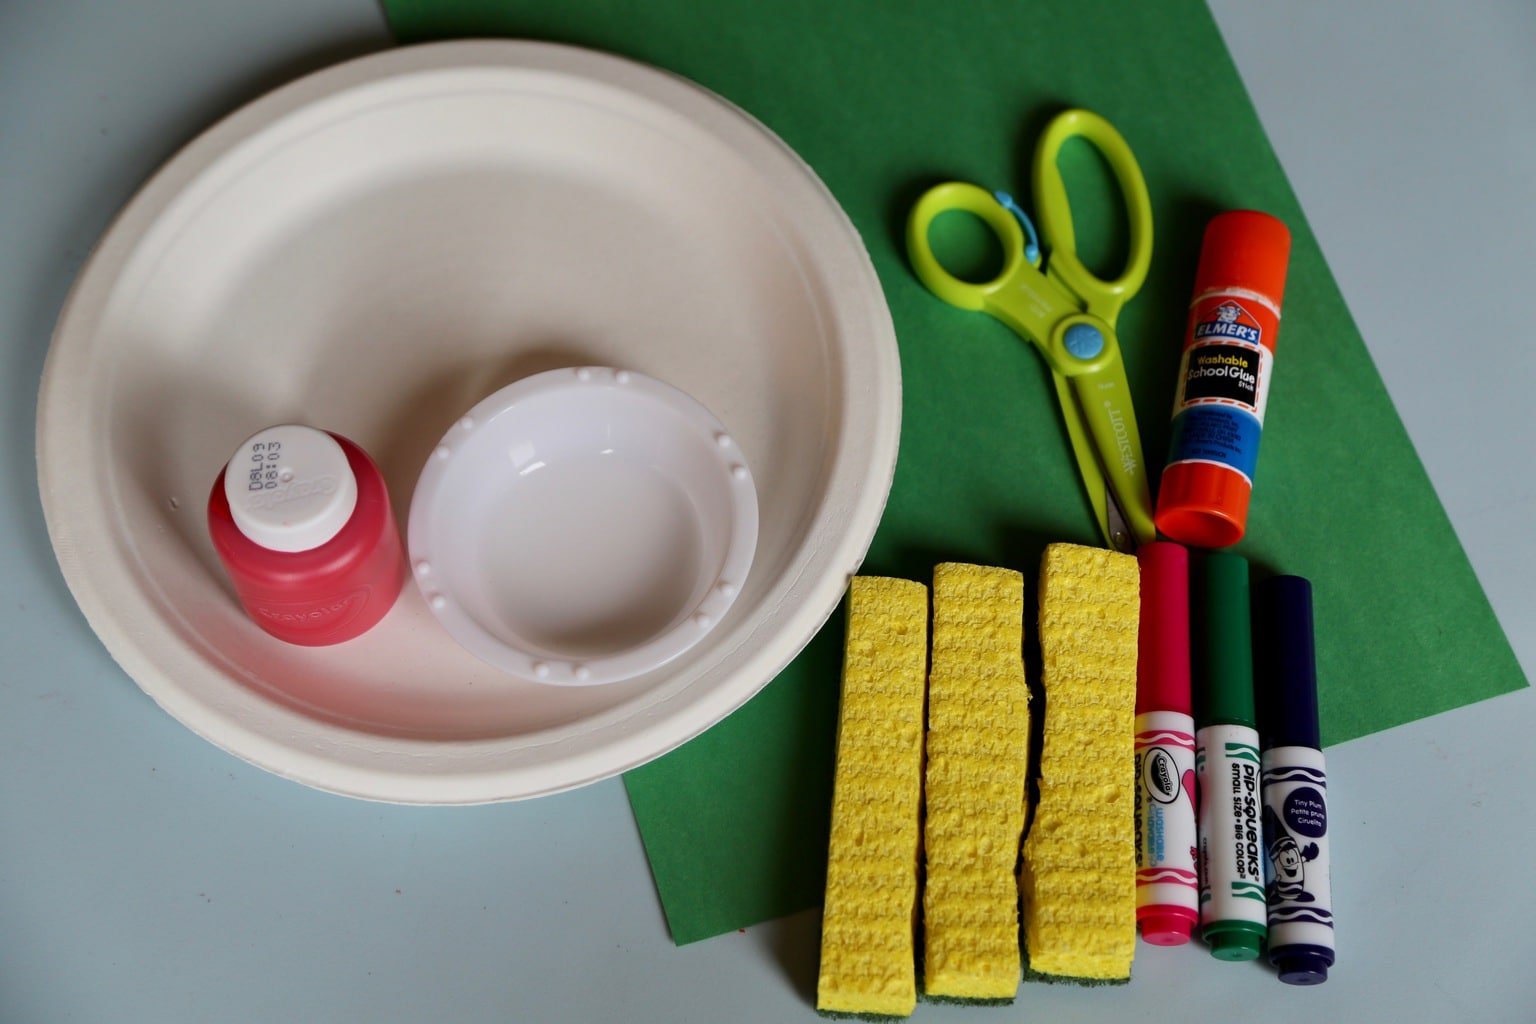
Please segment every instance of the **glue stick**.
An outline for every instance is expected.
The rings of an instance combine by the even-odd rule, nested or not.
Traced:
[[[1161,481],[1155,517],[1158,530],[1173,540],[1195,547],[1220,548],[1235,544],[1244,534],[1271,376],[1290,246],[1290,232],[1280,220],[1262,212],[1242,210],[1220,214],[1207,225],[1196,277],[1174,408],[1169,456]]]

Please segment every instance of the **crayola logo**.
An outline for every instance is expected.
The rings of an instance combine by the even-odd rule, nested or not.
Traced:
[[[364,604],[368,591],[366,586],[338,598],[316,603],[311,602],[300,604],[268,604],[255,606],[253,610],[263,619],[283,628],[318,632],[344,626],[356,616]]]
[[[255,482],[248,488],[251,492],[246,499],[246,504],[252,509],[265,509],[274,508],[285,503],[318,494],[330,494],[335,492],[339,485],[338,479],[331,475],[324,475],[313,479],[288,482],[258,490]]]
[[[1180,787],[1180,782],[1175,762],[1172,755],[1165,748],[1153,747],[1146,751],[1143,762],[1143,782],[1145,790],[1159,803],[1168,804],[1172,803],[1177,799]]]

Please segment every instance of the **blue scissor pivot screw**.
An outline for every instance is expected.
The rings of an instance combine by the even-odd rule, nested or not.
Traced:
[[[1066,329],[1063,336],[1063,343],[1068,352],[1077,359],[1084,360],[1093,359],[1103,352],[1105,344],[1103,335],[1099,329],[1088,323],[1076,323]]]

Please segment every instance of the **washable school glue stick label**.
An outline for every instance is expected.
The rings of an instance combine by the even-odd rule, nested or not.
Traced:
[[[1316,946],[1333,950],[1333,923],[1329,874],[1329,850],[1325,763],[1321,751],[1304,746],[1281,746],[1265,751],[1262,758],[1263,811],[1262,825],[1269,870],[1268,903],[1269,943],[1272,951],[1283,946]]]
[[[1252,486],[1272,371],[1274,337],[1278,329],[1278,314],[1266,298],[1250,293],[1227,290],[1200,296],[1192,306],[1189,341],[1183,351],[1174,406],[1169,464],[1204,463],[1226,467],[1240,474]]]
[[[1134,752],[1138,783],[1136,791],[1137,905],[1140,917],[1157,910],[1193,917],[1197,910],[1197,843],[1195,801],[1195,740],[1192,716],[1180,712],[1154,711],[1136,716]]]
[[[1266,897],[1262,865],[1263,855],[1260,813],[1262,796],[1260,786],[1261,765],[1256,729],[1240,725],[1214,725],[1198,730],[1196,741],[1196,771],[1199,790],[1199,837],[1200,919],[1203,927],[1220,922],[1250,922],[1262,929],[1266,921]]]

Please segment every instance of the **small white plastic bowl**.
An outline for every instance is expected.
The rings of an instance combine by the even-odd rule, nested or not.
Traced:
[[[758,509],[752,476],[737,444],[707,409],[671,385],[632,371],[587,367],[544,371],[490,395],[457,422],[430,456],[413,495],[408,530],[412,572],[430,608],[452,637],[479,658],[523,680],[554,685],[587,685],[623,681],[669,662],[699,641],[729,610],[751,566],[757,541]]]

